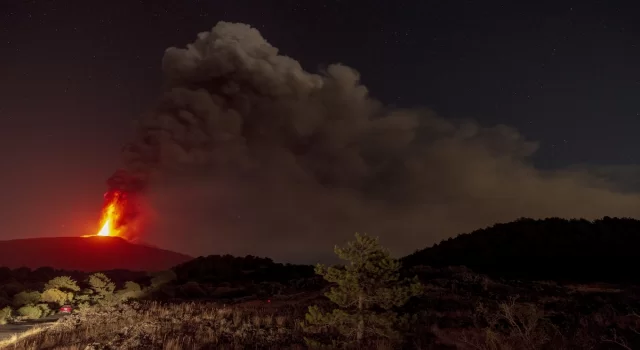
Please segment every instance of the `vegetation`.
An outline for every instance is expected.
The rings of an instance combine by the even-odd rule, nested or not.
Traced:
[[[73,299],[73,294],[64,292],[60,290],[55,288],[51,288],[44,291],[41,295],[39,301],[54,304],[59,307],[66,304]]]
[[[16,307],[27,305],[33,305],[37,303],[41,300],[41,293],[36,291],[25,291],[17,293],[13,297],[13,306]]]
[[[634,289],[621,289],[615,286],[597,285],[561,285],[551,282],[522,282],[491,279],[463,268],[419,268],[412,271],[423,281],[424,291],[398,310],[398,314],[412,314],[412,318],[403,326],[402,346],[392,347],[383,337],[367,340],[370,349],[385,349],[394,348],[417,349],[625,349],[614,343],[624,344],[631,349],[640,348],[640,336],[633,331],[640,328],[640,324],[633,312],[640,309],[640,294]],[[52,327],[13,343],[11,349],[45,349],[50,348],[85,349],[89,346],[94,349],[181,349],[224,348],[302,349],[307,348],[304,337],[309,335],[301,323],[310,305],[317,305],[322,309],[330,309],[334,304],[320,293],[306,293],[272,298],[271,303],[264,301],[243,301],[229,305],[217,302],[175,300],[170,302],[149,301],[145,300],[92,307],[64,318]],[[327,339],[333,337],[336,333],[326,330]]]
[[[317,305],[309,307],[309,312],[306,316],[305,329],[316,335],[329,328],[341,335],[337,340],[334,336],[331,340],[332,347],[340,346],[350,346],[365,347],[365,339],[369,341],[384,338],[392,344],[397,342],[402,338],[394,328],[398,323],[398,317],[393,308],[401,307],[412,297],[420,294],[422,286],[417,278],[412,281],[400,281],[400,263],[390,257],[389,253],[380,246],[377,239],[369,236],[356,234],[355,241],[349,243],[345,248],[335,247],[335,253],[342,259],[348,262],[345,266],[327,267],[319,264],[315,271],[333,285],[325,295],[340,307],[324,314]],[[321,341],[307,338],[307,344],[314,346],[320,345]]]
[[[67,292],[76,292],[80,291],[80,287],[78,286],[76,281],[69,276],[59,276],[61,277],[56,277],[47,282],[44,287],[45,290],[54,289]]]
[[[287,349],[321,345],[377,349],[401,348],[406,349],[640,349],[640,289],[632,284],[612,284],[522,279],[515,280],[494,265],[489,274],[478,273],[466,267],[446,266],[446,261],[458,261],[474,243],[482,251],[491,251],[491,247],[479,243],[475,233],[442,243],[435,248],[417,253],[400,261],[392,259],[373,237],[356,235],[356,240],[334,251],[347,262],[342,266],[306,266],[277,264],[267,258],[219,256],[202,257],[169,270],[151,274],[133,275],[124,271],[85,274],[44,269],[0,269],[0,323],[44,316],[54,311],[64,299],[76,307],[75,312],[49,327],[35,330],[23,337],[0,342],[0,348],[10,344],[12,349],[56,348],[75,349],[155,349],[260,348]],[[594,223],[557,220],[523,220],[503,226],[498,232],[492,228],[482,232],[486,240],[510,249],[508,232],[523,232],[524,237],[546,225],[554,230],[580,224],[588,233],[573,235],[574,243],[599,237],[588,228],[616,231],[610,237],[636,236],[630,229],[636,222],[606,218]],[[487,253],[472,251],[466,261],[472,262]],[[506,253],[489,262],[502,261],[511,255]],[[524,248],[513,248],[512,252],[525,252]],[[424,261],[433,261],[435,266],[425,266]],[[565,237],[555,242],[572,241]]]
[[[402,259],[403,265],[408,267],[421,265],[437,267],[458,266],[466,266],[475,271],[497,277],[536,280],[550,280],[587,283],[591,282],[636,283],[640,282],[640,275],[629,268],[637,262],[637,248],[640,244],[640,220],[606,217],[595,221],[552,218],[541,220],[536,220],[523,218],[513,222],[501,224],[451,238],[433,246],[416,252]]]
[[[79,283],[70,276],[57,276],[42,284],[42,292],[30,290],[17,292],[11,296],[14,286],[23,284],[14,280],[8,283],[9,289],[3,288],[3,297],[0,301],[0,307],[4,307],[0,313],[0,323],[4,324],[11,321],[30,320],[48,316],[63,305],[70,304],[80,309],[98,305],[106,305],[110,303],[119,302],[142,297],[145,292],[138,283],[131,281],[125,282],[123,289],[116,291],[116,284],[104,273],[95,273],[88,276],[83,283]],[[17,309],[14,314],[9,304]],[[11,297],[11,303],[7,302]]]
[[[296,347],[300,349],[305,348],[300,328],[297,322],[293,322],[301,315],[290,312],[279,312],[275,310],[245,309],[238,307],[230,308],[211,303],[195,303],[163,304],[156,302],[132,302],[132,303],[91,308],[65,318],[43,331],[11,343],[11,349],[48,349],[62,347],[69,349],[158,349],[175,350],[190,349],[243,348],[249,344],[256,344],[250,348],[288,349]]]
[[[296,280],[315,278],[314,267],[307,265],[284,264],[276,263],[272,260],[268,258],[262,258],[249,255],[245,257],[236,257],[229,255],[212,255],[205,257],[200,257],[188,262],[184,263],[173,268],[176,274],[177,283],[185,283],[189,281],[197,281],[200,283],[227,283],[239,285],[249,282],[259,283],[264,282],[273,282],[287,285]]]
[[[139,284],[131,281],[127,281],[122,289],[117,292],[115,296],[117,300],[127,301],[127,300],[140,298],[143,294],[143,290]]]
[[[12,315],[12,311],[11,307],[8,306],[1,309],[0,310],[0,325],[3,325],[7,323],[11,319]]]
[[[26,319],[37,319],[43,316],[43,310],[39,307],[35,305],[27,305],[20,307],[17,311],[18,314]]]

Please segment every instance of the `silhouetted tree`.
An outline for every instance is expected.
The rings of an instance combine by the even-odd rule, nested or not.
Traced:
[[[366,336],[384,337],[393,340],[399,339],[394,327],[399,318],[392,308],[404,305],[410,297],[421,294],[422,286],[416,277],[412,280],[400,280],[400,262],[390,257],[389,252],[381,247],[377,239],[366,235],[355,234],[355,240],[343,248],[335,247],[335,253],[348,263],[342,267],[326,267],[320,264],[316,268],[316,272],[335,286],[325,295],[339,307],[328,313],[323,313],[318,306],[310,306],[304,325],[307,331],[315,332],[328,326],[336,330],[345,338],[345,344],[355,341],[358,346],[363,346],[362,342]],[[317,340],[307,339],[310,345],[317,345]]]

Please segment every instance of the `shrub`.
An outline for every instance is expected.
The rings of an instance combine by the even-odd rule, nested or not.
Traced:
[[[126,281],[123,290],[131,292],[141,292],[142,290],[142,289],[138,283],[130,281]]]
[[[52,288],[53,289],[48,289],[43,292],[41,296],[41,301],[56,304],[57,306],[61,306],[67,303],[73,296],[71,293],[67,293],[62,291],[58,289]]]
[[[41,317],[43,313],[41,308],[38,307],[33,305],[27,305],[19,308],[17,311],[18,314],[28,319],[37,319]]]
[[[11,319],[12,313],[12,309],[8,306],[0,310],[0,325],[4,325],[5,324]]]
[[[42,313],[41,317],[45,317],[51,315],[53,312],[49,306],[50,305],[44,304],[37,304],[36,307],[40,309],[42,312]]]
[[[124,288],[116,292],[116,296],[118,300],[125,301],[131,299],[136,299],[141,297],[143,293],[141,288],[139,284],[131,281],[126,281],[124,287]]]

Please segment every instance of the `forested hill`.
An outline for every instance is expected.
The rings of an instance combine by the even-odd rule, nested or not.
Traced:
[[[269,258],[257,257],[249,255],[244,257],[237,257],[229,255],[211,255],[204,257],[200,257],[173,267],[179,282],[196,281],[200,283],[220,283],[225,282],[230,283],[245,282],[249,281],[256,282],[288,282],[292,280],[316,277],[313,266],[307,265],[299,265],[275,263]]]
[[[547,279],[589,282],[640,282],[640,221],[634,219],[605,217],[594,221],[553,218],[538,220],[523,218],[513,222],[499,224],[446,240],[429,248],[418,251],[402,259],[405,267],[420,265],[427,265],[437,267],[459,265],[464,265],[477,272],[508,278],[533,279]]]

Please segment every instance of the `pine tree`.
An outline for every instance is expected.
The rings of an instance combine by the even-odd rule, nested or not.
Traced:
[[[380,246],[378,239],[356,233],[355,241],[349,242],[345,248],[335,247],[335,253],[343,260],[348,262],[345,266],[327,268],[319,263],[316,267],[316,272],[329,282],[336,284],[325,295],[339,307],[328,313],[323,313],[318,306],[311,306],[303,324],[306,331],[316,333],[331,328],[341,333],[343,345],[352,345],[363,346],[364,337],[382,337],[394,342],[400,338],[394,327],[399,318],[392,308],[402,306],[412,297],[421,293],[422,287],[416,276],[413,280],[400,280],[400,264],[398,260],[391,258],[389,252]],[[308,345],[320,345],[316,340],[307,339]]]

